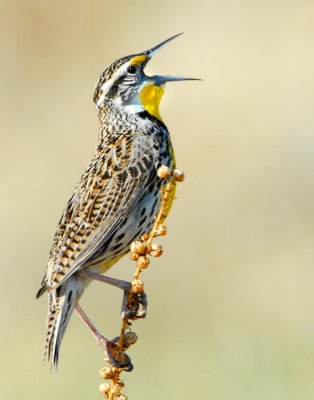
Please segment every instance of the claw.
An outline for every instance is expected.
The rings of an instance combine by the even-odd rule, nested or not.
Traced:
[[[147,310],[147,297],[144,292],[140,293],[136,293],[128,291],[124,291],[124,295],[122,303],[121,314],[121,319],[129,319],[133,320],[141,318],[145,318]]]
[[[133,365],[129,356],[124,352],[120,350],[116,342],[115,341],[116,338],[111,341],[107,341],[105,345],[105,350],[110,362],[111,363],[113,367],[120,368],[124,369],[125,371],[129,372],[133,370]]]

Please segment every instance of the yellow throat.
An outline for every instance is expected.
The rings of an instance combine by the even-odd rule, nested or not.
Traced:
[[[144,87],[139,94],[139,98],[142,105],[147,111],[147,112],[161,121],[162,121],[162,119],[159,112],[159,108],[160,102],[164,92],[164,87],[162,86],[157,86],[153,84],[149,84],[145,86]]]

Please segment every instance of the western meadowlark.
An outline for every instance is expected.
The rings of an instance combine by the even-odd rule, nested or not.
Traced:
[[[128,252],[131,242],[141,237],[143,233],[150,231],[160,204],[159,190],[167,182],[158,178],[157,171],[161,165],[167,165],[172,172],[175,165],[174,153],[168,131],[159,114],[159,106],[166,82],[192,79],[172,76],[147,76],[144,72],[144,68],[154,53],[166,43],[179,35],[175,35],[147,51],[121,58],[110,65],[101,74],[95,90],[94,96],[100,124],[99,140],[92,159],[65,208],[57,229],[49,255],[47,268],[37,298],[47,291],[49,303],[45,355],[45,361],[51,366],[57,366],[60,344],[74,307],[79,310],[78,301],[90,279],[83,275],[83,270],[102,274]]]

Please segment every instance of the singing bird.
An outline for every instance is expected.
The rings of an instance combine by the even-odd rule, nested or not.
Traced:
[[[44,360],[50,367],[57,366],[61,341],[74,308],[78,306],[78,301],[90,280],[80,275],[80,271],[88,270],[101,275],[128,252],[131,243],[152,228],[154,218],[160,206],[160,187],[168,182],[157,177],[157,169],[162,165],[166,165],[172,172],[175,166],[174,152],[167,128],[163,122],[159,112],[159,107],[166,82],[193,79],[174,76],[147,76],[144,72],[144,68],[155,52],[168,42],[179,35],[175,35],[147,51],[121,58],[105,68],[98,81],[93,98],[97,109],[100,126],[99,140],[91,161],[82,176],[66,206],[58,226],[48,258],[47,266],[37,298],[41,296],[44,292],[48,292],[48,311],[46,343]]]

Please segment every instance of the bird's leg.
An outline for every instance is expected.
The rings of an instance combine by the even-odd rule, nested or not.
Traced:
[[[121,319],[133,319],[143,318],[146,316],[147,306],[147,297],[143,290],[141,293],[135,293],[132,290],[132,284],[129,282],[109,277],[104,276],[87,270],[78,271],[78,275],[82,277],[99,281],[103,282],[122,289],[124,293],[123,298],[121,310]]]
[[[130,371],[134,368],[128,355],[119,349],[118,342],[119,338],[115,338],[112,340],[107,339],[102,335],[100,333],[93,324],[82,309],[79,304],[76,304],[75,308],[82,320],[86,324],[98,343],[104,350],[107,355],[112,366],[125,369],[126,371]]]
[[[107,339],[102,335],[100,333],[87,316],[78,303],[75,305],[76,310],[83,321],[88,327],[91,332],[98,343],[98,344],[106,350],[106,345],[109,340]]]
[[[87,278],[94,280],[100,281],[119,288],[125,291],[130,291],[131,287],[131,285],[129,282],[113,278],[107,277],[103,275],[93,272],[86,270],[82,270],[77,273],[77,274],[82,277]]]

